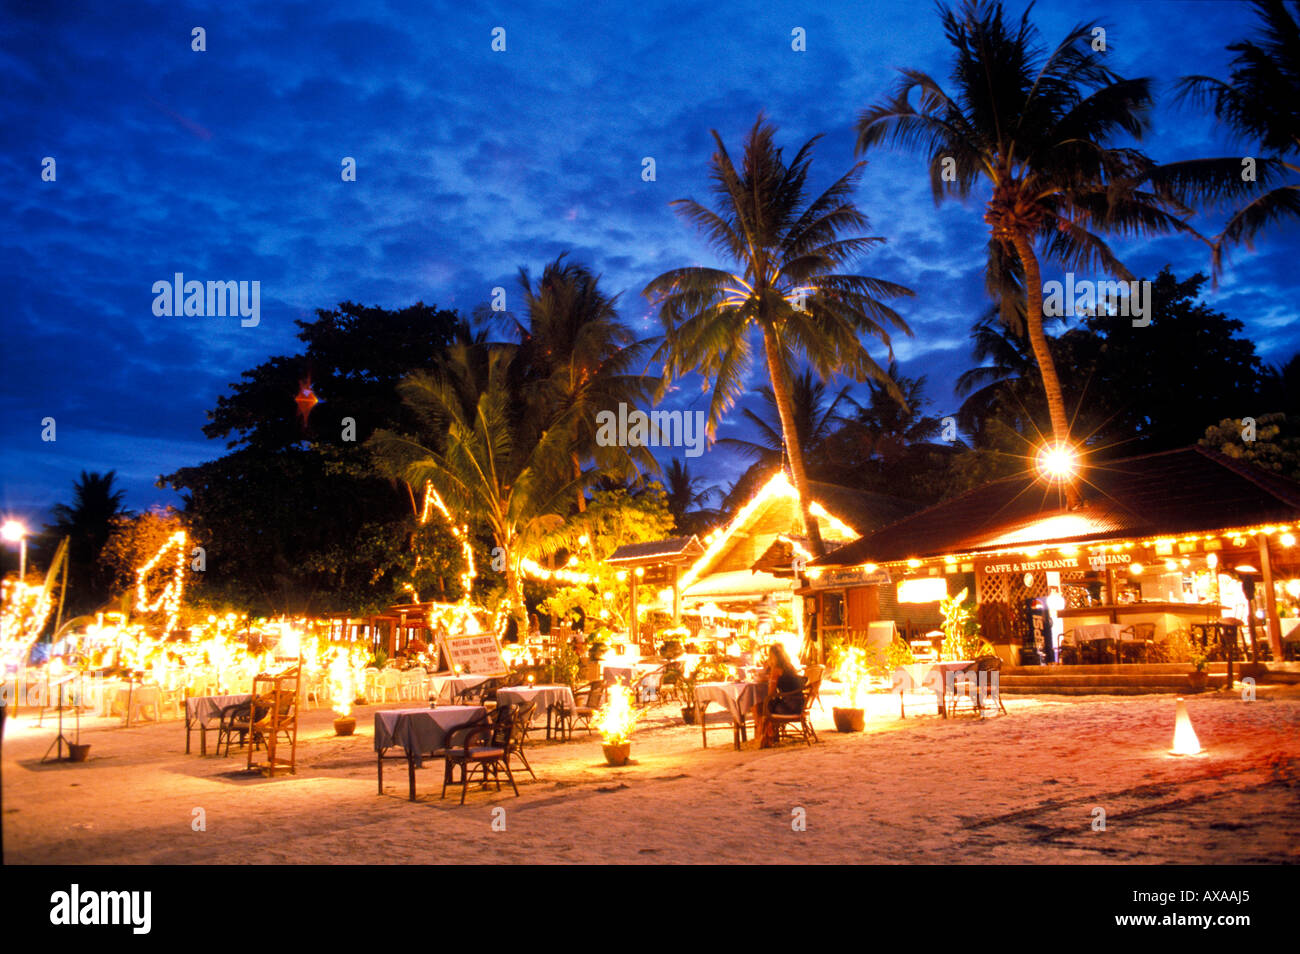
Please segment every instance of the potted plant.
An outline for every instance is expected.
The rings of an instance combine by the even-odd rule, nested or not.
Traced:
[[[844,650],[840,655],[836,672],[836,678],[844,688],[844,696],[850,704],[846,707],[833,707],[833,719],[838,732],[856,732],[863,731],[865,726],[865,712],[860,703],[869,675],[867,655],[862,647],[852,646]]]
[[[597,724],[603,739],[603,753],[609,766],[624,766],[630,758],[631,736],[639,715],[632,705],[632,690],[627,686],[617,683],[608,689],[605,703],[599,712]]]
[[[594,662],[598,662],[608,653],[609,643],[607,634],[602,630],[593,634],[590,640],[588,651],[589,659]]]
[[[1197,691],[1205,689],[1208,683],[1208,656],[1201,652],[1194,651],[1190,658],[1192,669],[1188,674],[1189,685]]]
[[[696,725],[695,686],[698,675],[698,668],[681,680],[681,686],[684,704],[681,711],[684,722],[688,725]]]

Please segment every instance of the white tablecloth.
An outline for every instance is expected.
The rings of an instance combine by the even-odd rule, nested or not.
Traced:
[[[486,682],[489,677],[480,675],[434,675],[430,681],[433,694],[439,705],[451,705],[455,700],[456,694],[465,689],[474,687]]]
[[[496,700],[499,707],[509,704],[531,701],[535,703],[534,718],[552,709],[567,712],[575,708],[575,702],[572,691],[568,686],[554,685],[542,685],[527,687],[521,686],[497,689]]]
[[[217,718],[220,714],[221,710],[229,706],[243,703],[252,699],[251,693],[190,697],[185,701],[186,709],[185,715],[187,723],[193,726],[209,724],[210,720]]]
[[[709,704],[720,704],[728,713],[735,725],[745,721],[753,707],[766,698],[768,688],[766,682],[727,682],[725,683],[698,683],[695,688],[695,703],[697,711],[703,713]]]
[[[1102,623],[1100,624],[1087,624],[1074,627],[1073,632],[1074,641],[1078,643],[1104,639],[1120,640],[1124,637],[1122,625],[1112,623]]]
[[[401,746],[418,767],[422,765],[422,757],[444,746],[448,734],[455,729],[485,719],[487,710],[481,706],[448,706],[431,709],[427,708],[397,709],[375,712],[375,752],[380,753],[395,745]]]

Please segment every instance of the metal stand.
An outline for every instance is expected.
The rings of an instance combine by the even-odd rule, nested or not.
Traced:
[[[59,699],[56,709],[58,713],[59,725],[58,735],[47,750],[41,761],[43,763],[49,760],[50,750],[57,748],[57,753],[55,761],[71,761],[72,741],[67,739],[63,731],[63,712],[66,707],[64,703],[64,687],[72,677],[70,676],[59,681],[58,685]],[[65,743],[69,749],[69,754],[65,757],[62,750]],[[79,708],[74,704],[77,715],[79,730]]]

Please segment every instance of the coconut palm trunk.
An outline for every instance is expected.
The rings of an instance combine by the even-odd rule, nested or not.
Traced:
[[[1014,232],[1011,239],[1024,269],[1026,300],[1026,329],[1030,344],[1038,365],[1046,397],[1054,443],[1062,447],[1069,445],[1069,429],[1060,382],[1043,327],[1041,269],[1031,241],[1023,232]]]
[[[818,524],[811,512],[812,498],[794,418],[793,404],[788,382],[785,376],[781,349],[774,333],[769,330],[763,336],[765,356],[784,436],[784,441],[795,486],[800,498],[800,509],[811,552],[816,557],[824,555],[825,551]]]

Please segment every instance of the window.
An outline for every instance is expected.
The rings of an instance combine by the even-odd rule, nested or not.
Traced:
[[[823,629],[833,629],[842,628],[845,624],[845,597],[843,591],[837,592],[826,592],[822,594],[822,617],[821,624]]]

